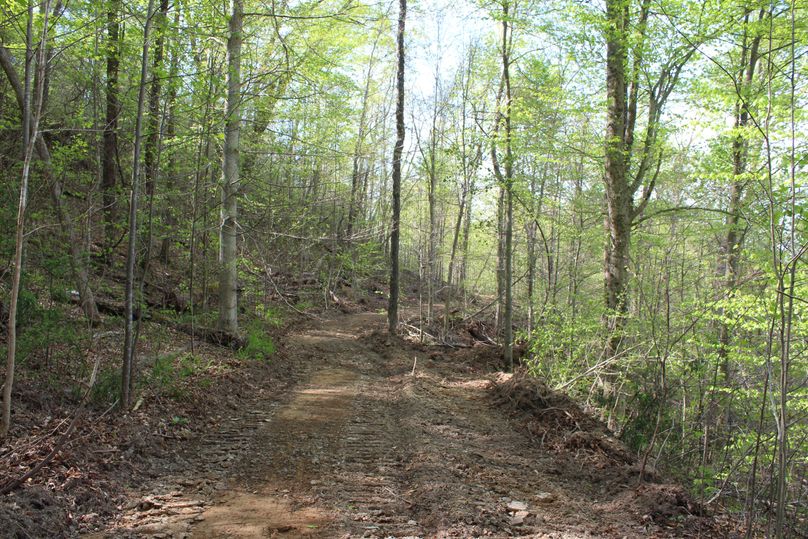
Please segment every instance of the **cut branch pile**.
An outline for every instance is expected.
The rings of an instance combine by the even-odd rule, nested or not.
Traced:
[[[519,370],[511,377],[505,381],[492,384],[490,390],[495,403],[505,408],[525,422],[528,432],[534,437],[540,440],[541,446],[558,453],[572,453],[598,467],[632,464],[636,460],[621,443],[610,435],[605,425],[587,413],[568,396],[550,389],[541,379],[531,376],[524,370]]]

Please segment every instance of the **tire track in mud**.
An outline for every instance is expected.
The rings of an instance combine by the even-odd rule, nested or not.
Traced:
[[[289,339],[294,359],[320,365],[306,383],[294,390],[292,398],[278,408],[271,421],[257,433],[255,446],[262,462],[240,466],[242,484],[250,487],[226,493],[201,516],[205,519],[192,528],[190,537],[421,537],[422,533],[409,511],[411,504],[405,491],[409,436],[404,420],[410,415],[409,399],[404,396],[408,385],[390,379],[386,362],[359,337],[378,323],[378,315],[357,315],[308,330]]]
[[[358,386],[358,394],[353,404],[352,414],[341,435],[340,452],[342,459],[336,469],[332,498],[337,499],[342,518],[341,526],[347,534],[359,537],[418,537],[422,533],[411,513],[413,503],[405,490],[408,480],[410,434],[404,422],[410,414],[409,401],[400,395],[402,388],[395,388],[383,377],[363,377]]]
[[[383,316],[361,313],[315,324],[288,337],[288,359],[302,366],[303,381],[281,395],[263,394],[252,410],[233,414],[192,453],[184,472],[155,486],[156,493],[129,513],[113,537],[242,538],[330,538],[523,537],[576,539],[586,537],[648,537],[643,527],[615,522],[615,518],[596,510],[598,499],[610,497],[583,481],[565,479],[553,456],[540,451],[532,440],[513,428],[505,416],[487,400],[486,379],[471,373],[465,374],[440,358],[434,361],[404,343],[370,332],[383,326]],[[192,485],[199,481],[216,486],[194,495]]]

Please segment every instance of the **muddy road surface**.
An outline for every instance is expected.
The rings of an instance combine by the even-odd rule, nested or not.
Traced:
[[[189,444],[174,473],[167,473],[145,491],[134,492],[120,519],[98,537],[286,538],[411,537],[675,537],[683,535],[619,502],[632,486],[599,479],[599,472],[571,462],[562,463],[491,401],[487,386],[495,375],[453,363],[451,359],[385,336],[383,314],[363,313],[308,323],[287,338],[287,359],[300,365],[298,382],[279,395],[256,388],[255,406],[246,410],[210,411],[222,416],[217,428]]]

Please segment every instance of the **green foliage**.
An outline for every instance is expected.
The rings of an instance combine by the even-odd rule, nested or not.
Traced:
[[[80,358],[82,341],[77,327],[70,323],[62,309],[58,306],[43,307],[34,293],[27,289],[21,289],[18,304],[18,329],[17,356],[20,364],[25,364],[28,359],[34,355],[44,351],[49,354],[54,352],[60,355],[73,355]]]
[[[621,435],[621,440],[631,449],[636,452],[646,448],[652,437],[656,426],[657,415],[663,404],[656,395],[640,390],[634,394],[627,407],[630,411],[624,425]]]
[[[42,320],[45,311],[40,307],[37,296],[32,292],[25,288],[21,288],[18,298],[17,311],[17,324],[23,330],[36,324]]]
[[[263,323],[276,328],[280,327],[283,323],[283,314],[280,309],[269,304],[262,303],[256,306],[256,314],[260,321]]]
[[[120,395],[121,381],[121,373],[119,368],[107,368],[100,371],[97,376],[95,384],[92,389],[90,395],[90,401],[100,405],[107,405],[112,403],[118,399]]]
[[[160,356],[153,363],[149,374],[143,384],[155,391],[164,393],[175,399],[183,399],[187,393],[187,380],[196,377],[210,369],[210,364],[206,362],[200,357],[190,353],[174,353]],[[207,381],[207,388],[211,383],[209,379],[202,378],[200,382]]]
[[[792,474],[797,475],[808,453],[806,370],[808,277],[804,254],[808,205],[803,199],[806,113],[805,10],[796,11],[794,101],[790,93],[792,59],[788,5],[779,5],[773,18],[762,4],[661,0],[652,4],[643,33],[638,26],[641,1],[626,2],[627,26],[619,29],[629,71],[638,73],[637,149],[649,132],[647,102],[660,91],[658,76],[697,44],[664,110],[646,163],[641,151],[629,156],[629,178],[649,167],[632,203],[651,190],[645,212],[632,217],[625,337],[619,358],[604,365],[603,251],[606,243],[603,176],[604,115],[603,54],[608,25],[601,4],[559,0],[548,5],[532,2],[515,4],[511,109],[514,180],[514,298],[516,319],[524,328],[529,304],[536,313],[526,360],[532,372],[598,405],[598,378],[608,372],[620,381],[622,439],[635,451],[645,451],[660,420],[656,465],[710,494],[726,480],[725,491],[741,498],[759,444],[761,490],[767,488],[777,443],[776,404],[781,390],[787,393]],[[278,4],[280,27],[266,17],[246,17],[244,37],[244,121],[239,199],[241,308],[248,340],[240,358],[267,362],[277,351],[266,330],[281,327],[286,313],[266,301],[299,274],[317,276],[324,288],[347,277],[354,286],[385,273],[390,210],[389,173],[395,38],[387,5],[328,0]],[[91,283],[98,296],[122,300],[121,257],[127,192],[119,187],[111,193],[119,217],[105,224],[98,185],[99,118],[104,117],[106,20],[93,2],[65,3],[48,47],[60,52],[48,75],[50,91],[42,119],[53,162],[50,179],[36,162],[26,225],[26,262],[18,315],[20,364],[29,369],[43,357],[48,387],[59,387],[68,368],[86,378],[86,342],[67,291],[76,289],[72,265],[46,191],[55,179],[63,183],[63,211],[92,262]],[[403,270],[425,269],[429,243],[428,176],[435,170],[436,269],[445,282],[454,251],[452,283],[466,288],[451,307],[475,310],[497,294],[498,186],[490,171],[491,136],[501,72],[497,28],[502,6],[477,1],[490,18],[449,54],[420,54],[436,31],[412,39],[413,55],[427,59],[406,65],[420,97],[406,101],[412,148],[404,181],[401,229]],[[170,263],[155,262],[149,270],[187,294],[192,276],[197,326],[216,326],[220,157],[227,16],[218,5],[181,3],[169,7],[183,24],[168,26],[162,65],[152,66],[163,84],[158,101],[166,119],[153,204],[142,204],[141,223],[153,222],[153,240],[171,245]],[[130,173],[145,2],[128,5],[121,52],[118,171],[125,179]],[[20,172],[20,115],[10,91],[0,97],[0,152],[6,189],[0,190],[0,230],[14,230]],[[208,364],[191,354],[175,354],[158,358],[139,379],[155,391],[181,397],[191,381],[209,388]],[[797,264],[788,387],[780,388],[781,315],[777,285],[785,262]],[[732,188],[738,187],[739,273],[730,287],[719,273]],[[8,11],[22,18],[0,30],[17,69],[22,69],[26,3],[10,0]],[[98,402],[112,402],[119,394],[118,366],[102,370],[92,396]],[[793,111],[796,130],[795,225],[790,224],[790,118]],[[753,37],[761,37],[756,77],[746,86],[741,76]],[[165,350],[174,334],[155,328],[148,337],[152,350]],[[351,196],[358,195],[352,241],[343,241]],[[10,260],[14,236],[0,235],[0,260]],[[460,208],[472,209],[458,239],[453,241]],[[306,311],[318,300],[302,291],[294,309]],[[744,171],[735,171],[736,145],[744,143]],[[738,126],[741,97],[754,121]],[[531,298],[526,290],[528,262],[535,262]],[[5,305],[9,274],[0,272],[0,294]],[[190,315],[164,311],[162,316],[187,323]],[[722,327],[730,332],[726,351],[717,338]],[[109,316],[105,322],[117,330],[122,320]]]
[[[526,361],[531,373],[545,379],[551,384],[556,385],[564,383],[581,371],[600,342],[602,329],[598,320],[589,316],[575,318],[565,311],[550,309],[541,317],[531,335],[524,336],[528,343],[529,354]]]
[[[337,260],[347,273],[358,278],[366,278],[384,273],[385,263],[382,246],[376,242],[366,242],[354,245],[351,250],[340,252],[337,256]]]
[[[243,359],[262,361],[268,361],[271,356],[277,351],[276,345],[266,331],[265,327],[259,323],[253,323],[249,328],[247,334],[247,343],[245,347],[239,351],[239,356]]]

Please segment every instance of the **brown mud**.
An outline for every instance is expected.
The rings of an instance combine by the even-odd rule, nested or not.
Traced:
[[[696,515],[680,487],[651,483],[638,485],[636,465],[623,448],[570,401],[542,403],[551,410],[552,421],[540,427],[542,412],[526,407],[524,392],[505,375],[488,373],[447,354],[435,353],[384,334],[384,314],[359,313],[304,324],[285,338],[286,360],[296,365],[298,382],[285,390],[261,391],[260,380],[250,409],[229,410],[204,434],[186,442],[175,466],[145,488],[130,490],[121,512],[105,529],[87,537],[187,537],[202,538],[319,537],[534,537],[538,538],[635,537],[713,537],[710,520]],[[518,406],[509,406],[503,391],[509,392]]]

